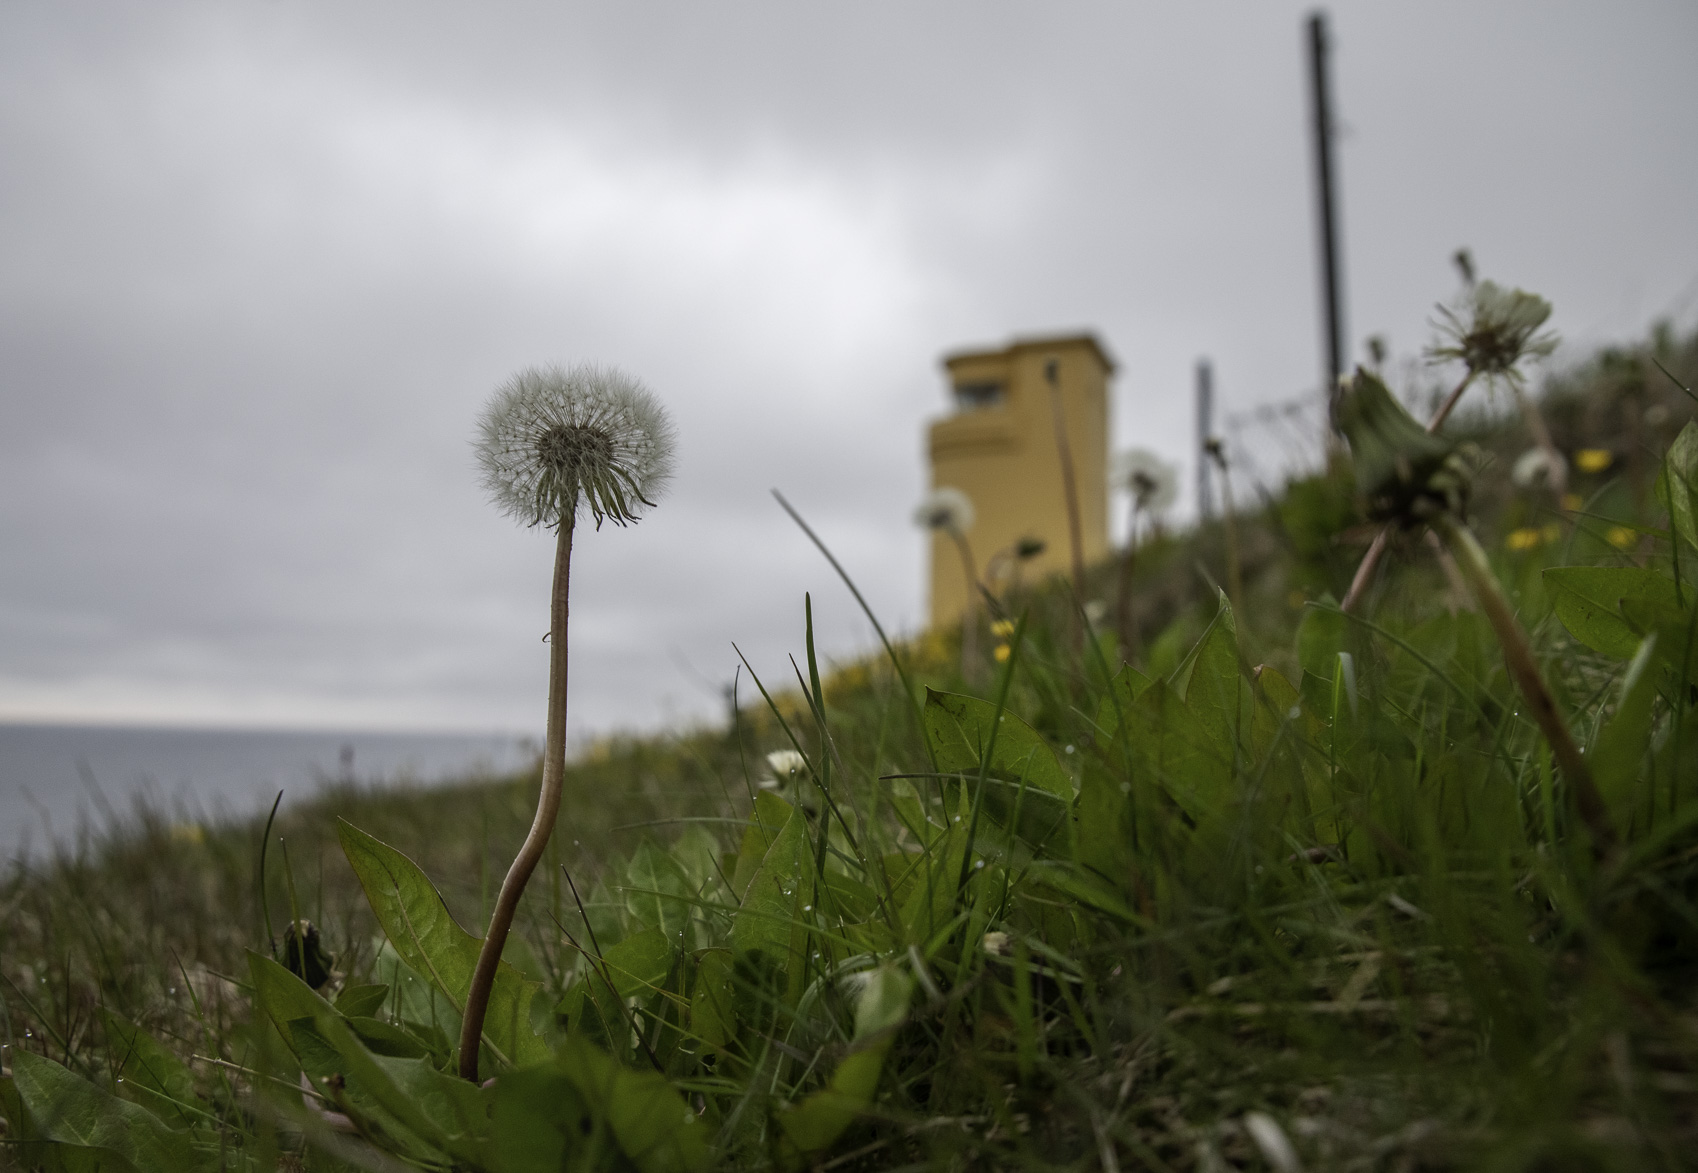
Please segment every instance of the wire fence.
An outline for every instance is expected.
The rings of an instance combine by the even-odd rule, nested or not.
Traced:
[[[1292,398],[1261,404],[1245,410],[1225,413],[1219,437],[1234,481],[1257,495],[1277,494],[1288,480],[1315,472],[1324,465],[1328,419],[1327,404],[1318,392],[1308,392]]]

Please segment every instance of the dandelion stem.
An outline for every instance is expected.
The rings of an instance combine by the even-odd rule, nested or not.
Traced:
[[[1535,655],[1523,630],[1490,567],[1487,556],[1468,527],[1449,514],[1440,514],[1429,523],[1455,558],[1458,567],[1494,631],[1504,655],[1506,666],[1527,702],[1575,798],[1578,810],[1593,835],[1595,849],[1602,855],[1615,846],[1616,836],[1608,812],[1587,764],[1542,677]]]
[[[1429,434],[1434,434],[1444,423],[1476,376],[1476,371],[1471,367],[1435,412],[1426,428]]]
[[[961,650],[963,678],[970,681],[977,677],[978,671],[977,637],[978,629],[979,584],[974,560],[966,536],[952,526],[948,531],[961,558],[966,590],[966,600],[962,618],[962,639]]]
[[[1073,625],[1076,645],[1082,645],[1083,627],[1077,613],[1084,599],[1085,575],[1081,519],[1074,465],[1066,429],[1066,419],[1059,381],[1059,363],[1052,358],[1046,365],[1045,374],[1050,390],[1053,426],[1068,518],[1073,588],[1075,597]]]
[[[1135,657],[1137,650],[1137,629],[1133,613],[1133,591],[1136,562],[1136,553],[1138,522],[1141,510],[1139,499],[1134,495],[1130,517],[1126,546],[1121,560],[1119,577],[1116,619],[1121,641],[1123,658],[1129,662]]]
[[[550,646],[550,680],[545,752],[538,805],[533,823],[501,886],[466,998],[460,1045],[459,1071],[463,1078],[476,1082],[483,1024],[505,941],[511,928],[520,898],[543,853],[557,818],[561,802],[567,711],[569,584],[575,509],[569,506],[561,509],[551,609]]]

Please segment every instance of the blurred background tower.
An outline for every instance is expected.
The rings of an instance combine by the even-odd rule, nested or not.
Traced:
[[[998,592],[1017,574],[1029,581],[1068,571],[1071,557],[1067,509],[1046,367],[1054,361],[1077,485],[1084,561],[1089,565],[1108,556],[1108,381],[1115,365],[1094,335],[1018,340],[1000,350],[960,352],[944,358],[954,410],[929,428],[930,486],[959,488],[971,499],[976,516],[967,536],[982,582]],[[959,620],[965,606],[967,588],[959,558],[945,533],[931,536],[929,618],[934,627]],[[1021,541],[1041,540],[1043,552],[1022,560],[1015,556]]]

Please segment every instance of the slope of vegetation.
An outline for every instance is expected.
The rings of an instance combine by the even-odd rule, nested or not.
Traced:
[[[823,673],[807,637],[793,678],[745,691],[733,728],[604,745],[569,771],[564,812],[507,952],[484,1034],[495,1078],[481,1088],[454,1076],[461,1001],[494,888],[531,815],[535,776],[420,792],[334,791],[263,826],[184,827],[155,814],[0,884],[0,994],[6,1019],[2,1161],[27,1169],[773,1169],[1679,1168],[1698,1140],[1698,429],[1691,421],[1698,342],[1661,335],[1553,379],[1542,402],[1554,439],[1574,465],[1565,499],[1508,473],[1528,444],[1520,422],[1481,409],[1447,431],[1475,445],[1471,518],[1604,806],[1596,819],[1506,666],[1502,632],[1412,525],[1355,613],[1336,606],[1372,533],[1345,457],[1236,519],[1242,597],[1227,600],[1225,527],[1162,537],[1139,552],[1135,638],[1094,629],[1059,584],[1000,601],[981,664],[961,666],[954,640],[935,634]],[[1111,599],[1117,569],[1099,567],[1083,594]]]

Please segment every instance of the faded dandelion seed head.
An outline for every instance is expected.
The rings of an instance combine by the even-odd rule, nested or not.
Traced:
[[[933,490],[922,499],[914,513],[914,522],[923,528],[948,532],[954,534],[963,534],[972,527],[975,517],[975,511],[971,500],[965,492],[955,487],[945,486]]]
[[[1177,498],[1178,486],[1178,471],[1153,451],[1142,448],[1133,448],[1120,453],[1115,457],[1112,477],[1114,485],[1132,494],[1136,507],[1146,512],[1162,514],[1171,507]]]
[[[1519,488],[1528,489],[1542,488],[1552,485],[1566,470],[1566,462],[1562,456],[1540,447],[1533,447],[1523,452],[1512,465],[1511,482]]]
[[[1456,306],[1439,306],[1440,320],[1436,325],[1442,340],[1429,350],[1429,356],[1436,361],[1459,359],[1478,375],[1490,379],[1501,377],[1516,383],[1523,377],[1518,366],[1525,360],[1544,357],[1553,352],[1559,340],[1554,332],[1539,332],[1553,310],[1548,300],[1519,289],[1506,289],[1489,280],[1468,286]]]
[[[582,364],[566,368],[551,366],[521,370],[498,390],[481,415],[477,448],[484,483],[496,504],[526,525],[557,525],[586,509],[599,528],[604,519],[623,525],[636,521],[645,507],[653,507],[673,473],[674,431],[663,407],[638,380],[614,368]]]

